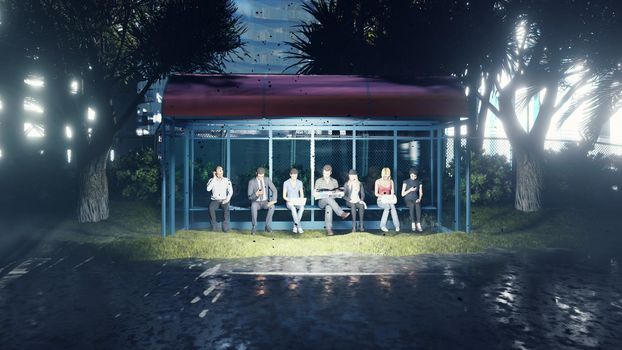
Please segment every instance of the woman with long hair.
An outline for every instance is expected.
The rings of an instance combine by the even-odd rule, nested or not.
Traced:
[[[377,199],[377,204],[380,208],[384,209],[382,214],[380,226],[383,232],[387,232],[388,230],[386,226],[389,212],[390,210],[392,218],[396,233],[400,231],[400,224],[395,205],[396,203],[395,188],[393,180],[391,178],[391,171],[387,166],[381,170],[381,177],[375,181],[375,188],[374,192]]]

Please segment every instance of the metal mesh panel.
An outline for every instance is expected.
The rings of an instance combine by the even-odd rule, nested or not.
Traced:
[[[231,201],[232,205],[246,207],[250,205],[247,194],[248,183],[250,179],[254,177],[256,173],[256,169],[261,166],[265,168],[268,175],[269,171],[268,167],[269,155],[269,140],[254,140],[232,139],[231,144],[230,171],[229,169],[230,179],[233,184],[234,193]]]
[[[352,166],[352,140],[345,139],[337,139],[333,140],[315,140],[315,174],[314,176],[316,179],[322,176],[322,168],[325,164],[329,164],[333,167],[332,175],[338,182],[341,187],[347,178],[347,175]]]
[[[364,183],[366,192],[370,199],[373,199],[374,181],[380,177],[381,169],[388,166],[393,173],[393,162],[394,154],[393,149],[394,147],[392,139],[388,140],[376,140],[356,139],[356,166],[359,176],[360,181]],[[373,200],[367,200],[368,203],[373,203]]]
[[[212,173],[217,165],[226,166],[226,139],[195,139],[193,143],[194,161],[192,165],[192,177],[191,206],[207,206],[209,202],[210,193],[206,192],[206,183],[212,177]],[[229,169],[224,169],[226,175]]]
[[[415,140],[411,141],[403,140],[398,140],[398,147],[397,168],[396,173],[397,177],[396,190],[399,194],[401,190],[402,182],[409,178],[409,170],[412,166],[418,170],[418,178],[422,183],[425,189],[424,195],[423,205],[427,205],[431,203],[432,196],[429,190],[431,187],[431,179],[433,172],[431,168],[431,142],[428,140]]]

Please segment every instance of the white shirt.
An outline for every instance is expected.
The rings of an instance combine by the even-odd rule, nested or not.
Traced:
[[[211,200],[222,200],[228,202],[231,200],[233,192],[232,189],[232,185],[229,179],[225,177],[221,178],[212,178],[208,181],[207,186],[207,192],[212,191]]]

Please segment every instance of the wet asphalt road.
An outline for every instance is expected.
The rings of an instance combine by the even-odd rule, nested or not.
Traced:
[[[436,255],[396,258],[343,256],[287,258],[263,258],[221,261],[119,262],[85,246],[66,244],[38,250],[38,255],[30,255],[0,266],[0,349],[7,349],[433,349],[622,349],[622,276],[618,256],[593,256],[558,250],[513,253],[498,251],[468,255]]]

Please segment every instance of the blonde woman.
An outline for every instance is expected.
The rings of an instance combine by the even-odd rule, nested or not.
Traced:
[[[364,202],[365,196],[363,185],[359,180],[357,170],[351,169],[348,174],[349,179],[344,186],[344,199],[350,208],[351,209],[352,223],[352,232],[356,232],[356,213],[358,208],[360,222],[359,227],[359,232],[364,232],[364,214],[366,207],[366,203]]]
[[[377,204],[380,208],[384,209],[383,212],[380,225],[383,232],[388,232],[386,225],[388,216],[390,210],[392,218],[396,233],[400,231],[400,225],[399,220],[395,206],[396,202],[395,189],[394,183],[391,177],[391,170],[386,167],[381,170],[381,178],[376,180],[374,192],[377,199]]]

